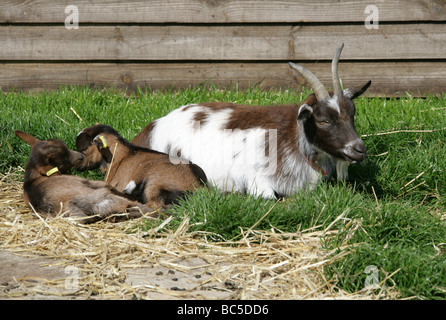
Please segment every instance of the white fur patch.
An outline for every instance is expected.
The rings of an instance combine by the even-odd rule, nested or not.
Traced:
[[[328,106],[336,111],[340,114],[341,113],[340,108],[338,102],[338,100],[336,96],[333,97],[328,100]]]
[[[123,192],[127,194],[131,194],[135,188],[136,186],[136,185],[135,181],[131,180],[126,186],[123,191]]]
[[[350,163],[348,161],[338,160],[336,163],[336,167],[337,179],[341,181],[343,181],[347,180],[348,176],[348,168]]]
[[[209,181],[222,190],[246,192],[267,197],[274,197],[274,190],[271,185],[270,176],[276,172],[277,162],[277,130],[266,130],[262,128],[256,128],[244,130],[230,130],[225,128],[233,112],[231,108],[216,110],[197,105],[190,105],[186,110],[184,106],[173,111],[163,118],[158,119],[152,131],[150,144],[152,149],[163,152],[170,152],[174,164],[177,155],[189,160],[201,167],[207,175]],[[205,120],[201,123],[194,120],[196,115],[205,114]]]
[[[100,211],[101,213],[102,210],[107,209],[109,205],[111,202],[111,200],[107,199],[105,199],[96,204],[98,211]]]
[[[345,153],[347,155],[353,155],[356,153],[353,150],[354,146],[362,140],[358,138],[358,139],[353,140],[349,142],[342,148],[341,152]]]

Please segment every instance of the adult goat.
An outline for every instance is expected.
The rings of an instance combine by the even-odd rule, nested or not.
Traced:
[[[223,190],[244,192],[269,198],[276,196],[287,196],[303,188],[313,188],[321,179],[327,179],[336,171],[338,179],[347,179],[349,163],[361,163],[366,157],[365,145],[356,132],[354,122],[356,109],[353,99],[361,95],[370,86],[371,80],[359,87],[342,90],[338,74],[338,62],[343,47],[342,43],[335,53],[332,63],[332,72],[334,93],[330,94],[317,77],[307,69],[291,62],[290,67],[300,73],[311,86],[314,92],[303,103],[294,105],[256,106],[241,105],[230,103],[202,103],[185,105],[150,123],[133,139],[132,143],[191,160],[204,170],[210,182]]]

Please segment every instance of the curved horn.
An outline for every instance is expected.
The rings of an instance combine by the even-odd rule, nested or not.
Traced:
[[[338,64],[340,56],[341,53],[344,46],[342,42],[339,47],[337,49],[333,58],[332,63],[332,73],[333,83],[334,95],[340,97],[342,94],[342,90],[340,82],[338,75]]]
[[[329,98],[330,97],[328,92],[326,89],[316,76],[307,69],[297,64],[290,62],[289,61],[289,65],[295,70],[301,74],[304,78],[311,86],[316,96],[317,100],[324,100]]]

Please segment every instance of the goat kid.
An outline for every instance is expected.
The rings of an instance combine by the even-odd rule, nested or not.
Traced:
[[[63,174],[73,167],[80,165],[84,158],[83,154],[69,149],[64,142],[58,139],[50,139],[42,141],[25,132],[15,130],[14,134],[32,147],[25,171],[24,180],[24,201],[37,212],[54,216],[65,211],[64,215],[68,216],[81,223],[89,223],[110,217],[114,220],[119,220],[140,217],[144,213],[153,212],[153,210],[131,199],[126,195],[116,190],[104,182],[84,179],[76,176]]]
[[[178,201],[196,188],[203,186],[207,179],[202,169],[193,163],[183,163],[173,164],[167,154],[162,153],[133,145],[122,137],[118,132],[111,127],[106,125],[97,124],[81,131],[78,135],[76,141],[77,150],[83,153],[85,157],[82,164],[76,169],[83,170],[101,168],[102,172],[106,174],[105,180],[118,190],[135,197],[141,202],[156,208],[163,208]]]
[[[223,190],[244,192],[268,198],[290,195],[303,188],[313,188],[321,179],[327,179],[336,171],[339,180],[347,179],[349,163],[361,163],[366,157],[365,145],[356,132],[354,124],[354,118],[356,110],[353,100],[364,92],[370,86],[371,80],[359,87],[342,90],[338,76],[338,63],[343,44],[337,50],[332,61],[332,70],[334,94],[330,94],[313,73],[298,64],[290,63],[291,68],[299,72],[311,86],[314,92],[301,104],[282,106],[251,106],[228,103],[203,103],[186,105],[147,125],[133,140],[134,144],[189,159],[200,166],[206,173],[210,182]]]

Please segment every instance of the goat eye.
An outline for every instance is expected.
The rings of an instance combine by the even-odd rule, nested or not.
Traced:
[[[329,122],[325,120],[323,121],[317,121],[317,124],[320,126],[325,126],[329,124]]]

